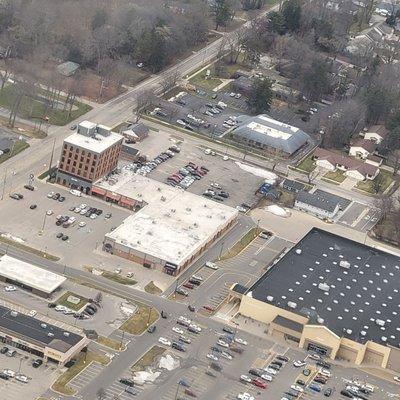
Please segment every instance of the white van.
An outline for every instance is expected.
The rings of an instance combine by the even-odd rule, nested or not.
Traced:
[[[69,192],[69,193],[78,197],[81,197],[82,195],[81,191],[75,189],[71,189]]]

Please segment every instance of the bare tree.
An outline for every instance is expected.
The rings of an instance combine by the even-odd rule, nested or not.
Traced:
[[[178,69],[174,69],[172,72],[167,74],[160,83],[161,89],[162,87],[162,94],[166,93],[170,90],[175,87],[181,75]]]
[[[141,92],[136,95],[136,99],[135,106],[133,109],[134,115],[135,113],[136,118],[135,122],[138,122],[145,111],[154,104],[156,98],[153,92],[149,89]]]
[[[385,178],[384,180],[383,174],[379,173],[372,181],[372,187],[374,191],[374,193],[378,194],[383,188],[384,182],[385,184]]]

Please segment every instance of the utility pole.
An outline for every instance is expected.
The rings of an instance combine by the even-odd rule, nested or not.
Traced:
[[[1,198],[1,200],[3,200],[5,191],[6,182],[7,172],[7,168],[5,168],[4,178],[3,183],[3,188]]]
[[[122,334],[120,345],[120,350],[124,349],[123,348],[123,344],[125,332],[123,329]]]
[[[53,141],[53,144],[51,154],[49,166],[48,173],[49,179],[50,177],[51,167],[52,165],[54,154],[55,145],[56,141],[56,136]]]

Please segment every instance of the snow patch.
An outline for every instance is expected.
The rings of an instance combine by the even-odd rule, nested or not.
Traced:
[[[21,244],[25,243],[25,240],[21,238],[14,236],[9,233],[2,233],[1,236],[2,237],[12,240],[18,243],[22,243]]]
[[[150,370],[148,371],[139,371],[134,373],[134,377],[133,379],[136,384],[142,385],[148,382],[152,383],[153,382],[160,376],[161,372],[155,371],[157,372],[153,372]]]
[[[283,208],[276,205],[270,205],[265,208],[266,211],[278,216],[286,218],[290,216],[291,214],[292,213],[288,210]]]
[[[179,367],[179,360],[175,359],[169,354],[168,354],[165,356],[161,357],[161,358],[159,362],[159,368],[169,370],[167,371],[171,371]]]
[[[241,169],[254,175],[265,179],[265,183],[270,183],[268,184],[274,185],[278,179],[277,175],[271,172],[261,168],[255,167],[236,161],[235,164]]]

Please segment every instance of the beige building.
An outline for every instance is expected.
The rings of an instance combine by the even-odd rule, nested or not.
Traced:
[[[240,299],[239,313],[267,324],[271,335],[296,344],[303,349],[321,354],[333,359],[339,359],[358,364],[368,364],[400,371],[400,328],[397,322],[399,309],[398,295],[400,276],[400,259],[395,256],[327,232],[314,228],[295,246],[278,261],[269,267],[266,273],[246,292],[239,293],[233,288],[232,295]]]

